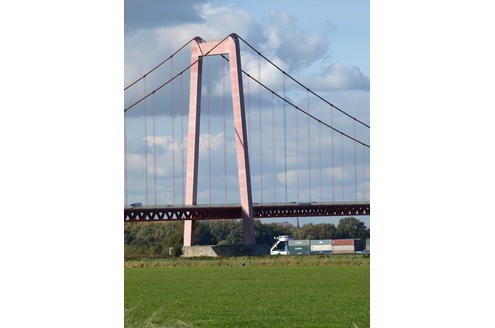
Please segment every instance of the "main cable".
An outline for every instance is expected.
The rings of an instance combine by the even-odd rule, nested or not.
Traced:
[[[359,140],[358,140],[347,134],[322,121],[301,108],[271,89],[261,82],[245,71],[241,68],[241,72],[248,76],[250,78],[264,88],[269,91],[282,100],[296,109],[308,116],[320,123],[351,140],[352,140],[368,148],[371,146]],[[221,55],[225,60],[229,61],[229,59],[222,55]],[[359,122],[356,118],[355,120]]]
[[[202,58],[206,56],[216,48],[227,39],[227,38],[231,36],[229,35],[220,41],[213,47],[207,52],[203,55],[198,57],[198,59],[193,62],[174,76],[165,82],[160,85],[152,91],[141,98],[129,106],[124,109],[124,113],[147,98],[151,95],[155,93],[162,88],[174,80],[194,65],[198,63]]]
[[[296,109],[315,120],[321,124],[322,124],[344,136],[349,139],[354,141],[368,148],[370,148],[370,146],[362,141],[358,140],[347,134],[322,121],[316,117],[301,108],[285,98],[281,96],[261,82],[257,80],[248,73],[243,70],[240,70],[245,74],[249,76],[249,77],[279,98]]]
[[[351,115],[347,113],[341,109],[320,96],[310,89],[294,78],[283,70],[277,65],[261,53],[255,48],[245,40],[241,37],[237,35],[237,37],[260,56],[262,57],[281,72],[295,82],[300,86],[329,105],[342,113],[347,116],[355,120],[368,128],[370,128],[370,126]]]
[[[179,52],[183,49],[191,42],[196,38],[192,38],[183,45],[177,50],[169,56],[164,60],[148,71],[142,76],[124,88],[124,91],[131,87],[135,84],[143,79],[148,75],[154,71],[162,65],[172,58]]]

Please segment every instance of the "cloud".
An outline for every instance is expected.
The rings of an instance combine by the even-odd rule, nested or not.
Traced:
[[[210,150],[212,152],[214,157],[223,149],[224,141],[223,143],[224,138],[223,134],[210,135],[206,134],[202,134],[200,135],[199,144],[199,153],[200,157],[207,156]]]
[[[187,148],[187,141],[185,140],[181,141],[176,138],[174,140],[172,137],[168,136],[148,136],[146,139],[148,147],[151,149],[155,145],[161,149],[161,151],[167,152],[176,151],[180,151]]]
[[[189,14],[199,19],[183,19],[173,24],[174,20],[159,25],[157,20],[151,18],[152,23],[143,24],[143,28],[135,29],[133,33],[125,35],[125,80],[127,84],[181,46],[194,36],[199,36],[206,40],[219,40],[232,33],[236,33],[268,57],[284,70],[293,71],[301,69],[326,55],[330,43],[328,37],[323,35],[306,31],[298,26],[295,19],[282,12],[271,13],[269,24],[263,26],[255,21],[251,14],[241,9],[235,9],[194,1],[194,5],[189,7]],[[257,55],[241,42],[242,56],[243,67],[257,77]],[[276,69],[261,59],[262,78],[266,78],[270,81],[277,80],[279,85],[283,75],[275,76]],[[182,6],[175,5],[173,1],[174,7],[170,11],[177,9],[177,18],[183,15]],[[126,24],[133,26],[134,20],[130,19]],[[158,6],[158,10],[163,6]]]
[[[203,19],[202,30],[198,31],[205,40],[212,39],[218,39],[223,38],[231,33],[236,33],[246,38],[251,38],[259,35],[262,29],[261,25],[255,22],[250,14],[244,10],[227,8],[222,6],[214,6],[210,4],[204,4],[199,7],[198,13]],[[209,27],[209,29],[204,29],[204,27]]]
[[[370,84],[369,78],[364,75],[358,67],[351,65],[345,65],[343,64],[335,63],[324,68],[322,74],[314,75],[308,80],[308,84],[312,86],[313,89],[322,91],[323,90],[327,91],[338,90],[352,90],[356,89],[365,90],[369,90]]]
[[[262,46],[265,51],[278,57],[288,64],[293,69],[297,69],[305,67],[325,55],[329,47],[329,39],[325,36],[314,33],[310,33],[298,27],[295,18],[290,16],[284,12],[275,12],[270,15],[270,20],[271,24],[264,29],[263,34],[266,38]]]
[[[190,15],[200,18],[196,20],[185,19],[173,24],[144,24],[143,27],[125,35],[125,84],[127,85],[173,52],[195,36],[199,36],[206,40],[219,40],[234,32],[248,39],[255,35],[260,35],[260,26],[252,20],[251,16],[245,11],[220,7],[215,7],[209,4],[202,4],[195,0],[196,5],[188,8]],[[190,46],[183,50],[182,63],[176,63],[177,67],[184,67],[190,63]],[[178,10],[177,17],[182,16],[182,11]],[[171,14],[176,5],[170,9]],[[179,1],[165,3],[180,3]],[[133,25],[132,20],[129,24]]]

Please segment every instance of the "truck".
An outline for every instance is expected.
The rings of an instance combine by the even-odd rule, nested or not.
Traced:
[[[286,235],[282,236],[274,237],[275,240],[277,240],[275,244],[271,247],[270,251],[270,255],[288,255],[288,240],[292,238]]]
[[[330,239],[308,240],[309,239],[301,240],[297,240],[287,235],[273,237],[276,241],[270,250],[270,255],[291,255],[328,254],[338,253],[341,254],[365,253],[364,247],[361,239]],[[369,238],[366,241],[366,245],[369,245]],[[368,247],[368,253],[369,251],[369,246]]]
[[[298,255],[321,254],[332,254],[332,240],[328,239],[324,240],[298,240],[286,235],[281,236],[273,237],[276,241],[274,245],[270,248],[270,255]]]

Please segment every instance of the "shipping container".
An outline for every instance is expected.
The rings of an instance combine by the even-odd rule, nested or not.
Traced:
[[[354,246],[354,239],[333,239],[332,242],[333,246],[338,245],[350,245]]]
[[[310,241],[308,240],[288,240],[288,246],[310,246]]]
[[[306,245],[298,246],[290,246],[289,244],[288,250],[290,255],[297,254],[310,254],[310,246]]]
[[[330,244],[326,245],[311,245],[310,247],[311,251],[331,251],[332,249],[332,245]]]
[[[310,245],[330,245],[332,244],[332,240],[330,239],[325,239],[323,240],[310,240]]]
[[[355,239],[354,247],[354,251],[357,252],[362,252],[364,251],[364,247],[363,242],[361,239]]]
[[[370,239],[363,240],[359,239],[342,239],[300,240],[294,240],[287,236],[282,236],[274,237],[277,241],[272,247],[270,251],[271,256],[279,254],[285,255],[290,254],[298,255],[296,254],[342,254],[365,253],[369,253],[369,249]]]
[[[355,250],[353,245],[333,245],[332,250],[333,253],[335,254],[354,253]]]

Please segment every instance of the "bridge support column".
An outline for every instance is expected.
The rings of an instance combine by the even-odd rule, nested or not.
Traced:
[[[230,74],[232,94],[234,127],[238,169],[244,240],[244,245],[256,245],[255,239],[249,163],[243,90],[240,54],[238,38],[234,33],[221,42],[217,41],[206,42],[197,36],[192,44],[191,63],[197,62],[191,66],[190,89],[188,145],[185,205],[195,205],[197,201],[198,153],[199,145],[199,128],[201,89],[202,56],[211,55],[228,55],[230,64]],[[194,221],[186,220],[184,224],[184,246],[190,246],[194,244]]]

